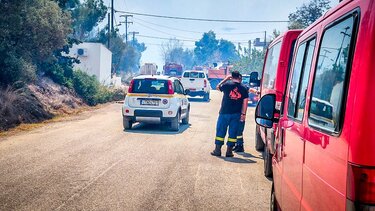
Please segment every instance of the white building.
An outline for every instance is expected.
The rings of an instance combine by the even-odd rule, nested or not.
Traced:
[[[86,72],[91,75],[95,75],[102,84],[106,85],[110,85],[111,81],[112,56],[112,52],[106,48],[103,44],[99,43],[91,43],[85,42],[77,45],[74,45],[70,50],[69,56],[77,58],[80,60],[80,64],[74,64],[74,69],[79,69]]]

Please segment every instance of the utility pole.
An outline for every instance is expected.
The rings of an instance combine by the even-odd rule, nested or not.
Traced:
[[[251,56],[251,40],[249,40],[248,43],[248,55],[250,59]]]
[[[135,38],[135,35],[140,33],[138,32],[132,31],[134,32],[129,32],[129,34],[132,34],[132,43],[134,47]]]
[[[266,51],[267,43],[266,41],[267,33],[268,32],[264,31],[264,51]]]
[[[114,0],[111,0],[111,32],[114,33]]]
[[[346,36],[351,37],[351,35],[346,32],[351,28],[349,27],[345,27],[344,30],[346,31],[342,31],[339,33],[343,34],[342,42],[341,43],[337,56],[335,60],[335,64],[337,67],[337,63],[342,50],[344,41]]]
[[[125,38],[127,44],[128,40],[128,24],[133,24],[133,22],[129,21],[128,22],[128,17],[133,17],[133,15],[122,15],[119,17],[125,17]]]
[[[110,40],[111,36],[110,21],[110,13],[108,13],[108,40],[107,47],[109,50],[110,46]]]

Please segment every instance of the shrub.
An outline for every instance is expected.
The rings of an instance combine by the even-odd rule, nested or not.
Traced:
[[[43,69],[45,72],[46,76],[50,77],[54,82],[60,84],[69,88],[73,88],[73,83],[72,79],[73,75],[72,73],[73,71],[72,67],[70,67],[66,65],[54,64],[50,64],[47,63],[43,64]]]
[[[98,81],[95,76],[91,76],[84,72],[80,70],[78,70],[74,72],[73,81],[73,86],[78,95],[80,95],[84,100],[84,101],[90,105],[96,105],[97,103],[95,95],[99,92],[100,83]]]
[[[91,106],[97,105],[99,103],[105,103],[114,100],[114,96],[115,92],[109,89],[108,87],[101,85],[95,76],[91,76],[84,72],[80,70],[78,70],[73,72],[73,86],[77,94],[81,96],[86,103]]]
[[[36,96],[32,93],[28,87],[22,87],[17,89],[14,87],[8,87],[4,89],[0,88],[0,131],[9,129],[18,125],[22,123],[34,123],[49,119],[54,115],[45,110],[43,106]]]
[[[35,80],[36,76],[35,71],[36,73],[36,67],[22,58],[20,58],[13,52],[7,52],[1,56],[0,61],[0,85],[2,85],[6,88],[6,85],[12,84],[18,81],[30,82],[31,81]],[[0,54],[2,53],[1,51]]]
[[[121,101],[125,99],[126,93],[126,89],[124,88],[118,88],[116,89],[115,89],[111,92],[113,92],[113,100],[116,101]]]

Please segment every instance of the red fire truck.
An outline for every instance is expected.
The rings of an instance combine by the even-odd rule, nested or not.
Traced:
[[[181,77],[183,72],[183,66],[181,64],[175,63],[167,63],[163,66],[164,74],[164,75],[177,77]]]

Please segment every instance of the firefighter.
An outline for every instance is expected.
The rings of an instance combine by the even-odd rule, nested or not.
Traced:
[[[223,96],[220,110],[216,128],[215,148],[211,155],[216,156],[221,156],[221,148],[224,144],[224,140],[228,130],[228,135],[226,157],[233,157],[233,148],[237,142],[237,138],[239,126],[240,121],[245,121],[248,101],[248,92],[244,85],[240,81],[240,73],[237,71],[233,71],[231,76],[227,76],[224,80],[219,83],[216,89],[223,92]]]
[[[233,149],[234,152],[244,152],[244,144],[243,133],[245,126],[245,121],[242,121],[242,119],[240,119],[238,128],[237,139],[236,144]],[[243,85],[245,84],[242,84],[242,76],[240,73],[240,82],[245,88],[247,87]],[[248,89],[247,90],[248,92]]]

